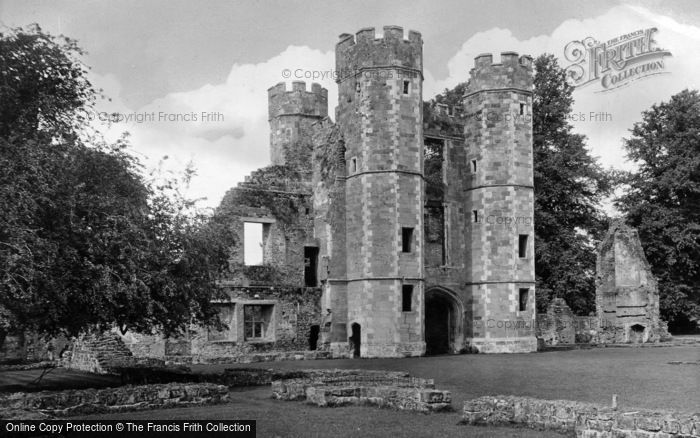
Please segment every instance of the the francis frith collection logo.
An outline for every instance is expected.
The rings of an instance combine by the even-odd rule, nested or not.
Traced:
[[[566,68],[567,76],[573,86],[577,88],[599,83],[602,92],[610,91],[627,85],[634,81],[654,75],[667,73],[664,61],[664,56],[671,56],[671,52],[657,47],[653,37],[658,28],[648,28],[621,35],[605,42],[600,42],[591,37],[571,42],[567,44],[564,51],[566,60],[573,63]]]

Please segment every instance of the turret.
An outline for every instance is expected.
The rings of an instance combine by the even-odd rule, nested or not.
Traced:
[[[350,338],[362,357],[397,357],[422,354],[425,350],[423,339],[423,203],[422,58],[422,41],[419,33],[410,31],[406,40],[402,27],[386,26],[382,37],[376,38],[374,28],[361,29],[355,36],[342,34],[336,48],[336,67],[338,72],[339,96],[336,121],[342,132],[345,143],[346,179],[347,279],[334,285],[340,293],[347,296],[347,331],[345,339]]]
[[[270,144],[271,164],[276,165],[285,165],[300,166],[301,170],[310,169],[312,148],[310,138],[311,126],[319,120],[326,117],[328,113],[328,91],[317,83],[311,84],[311,91],[307,91],[305,81],[294,81],[292,85],[292,90],[288,91],[285,83],[282,82],[268,89],[268,102],[270,130]]]
[[[492,54],[483,54],[476,57],[464,99],[465,137],[469,174],[466,182],[467,202],[465,210],[470,226],[467,230],[468,265],[467,270],[473,305],[469,311],[472,320],[482,322],[473,326],[470,343],[477,350],[487,352],[517,352],[536,351],[536,341],[534,332],[535,310],[533,158],[532,143],[532,58],[512,52],[502,52],[501,63],[494,64]]]

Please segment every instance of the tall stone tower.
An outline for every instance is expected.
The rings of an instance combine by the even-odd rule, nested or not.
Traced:
[[[424,278],[423,259],[423,211],[424,199],[422,111],[422,39],[419,33],[410,31],[406,40],[402,27],[386,26],[382,37],[375,38],[375,28],[364,28],[355,35],[342,34],[336,48],[336,69],[338,73],[339,101],[335,121],[341,128],[345,142],[346,178],[346,264],[346,278],[336,282],[335,288],[340,293],[345,290],[347,298],[347,332],[356,357],[393,357],[424,354],[423,319]]]
[[[313,131],[312,125],[327,116],[328,108],[328,99],[327,90],[323,88],[317,83],[313,83],[310,91],[306,91],[306,84],[302,81],[295,81],[292,85],[292,91],[287,91],[284,81],[268,89],[268,101],[270,132],[270,152],[272,165],[290,165],[299,169],[310,170],[313,147],[310,135]]]
[[[536,350],[535,326],[534,214],[532,128],[532,58],[511,52],[503,52],[499,64],[494,63],[491,54],[478,55],[475,60],[464,102],[467,119],[465,126],[465,141],[467,145],[467,163],[471,174],[466,184],[467,202],[464,214],[468,215],[467,244],[467,268],[470,302],[466,303],[467,320],[473,321],[467,343],[482,352],[527,352]]]

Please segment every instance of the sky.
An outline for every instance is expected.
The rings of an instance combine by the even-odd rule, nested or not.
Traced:
[[[492,52],[496,61],[500,52],[513,51],[535,57],[545,52],[555,55],[564,68],[572,63],[565,55],[567,44],[590,37],[600,43],[652,27],[654,46],[667,54],[653,58],[663,64],[656,73],[606,91],[599,81],[576,88],[572,123],[576,132],[587,135],[587,146],[605,168],[629,169],[633,165],[626,161],[623,141],[643,111],[686,88],[699,89],[700,1],[674,1],[495,1],[393,1],[178,1],[70,1],[0,0],[0,30],[37,23],[46,31],[75,38],[87,53],[83,61],[91,67],[90,81],[109,98],[98,102],[94,123],[105,113],[118,113],[130,118],[101,127],[109,140],[129,131],[132,149],[148,167],[156,167],[163,156],[169,157],[164,168],[179,172],[191,161],[198,171],[188,192],[191,197],[204,198],[202,206],[216,207],[226,191],[256,169],[269,164],[269,129],[267,117],[267,89],[276,83],[307,79],[302,75],[321,74],[334,68],[334,47],[340,33],[354,33],[365,27],[375,27],[379,34],[384,25],[398,25],[421,32],[424,43],[424,100],[467,79],[476,54]],[[337,86],[328,74],[317,81],[329,90],[329,115],[337,104]],[[283,78],[284,69],[302,77]]]

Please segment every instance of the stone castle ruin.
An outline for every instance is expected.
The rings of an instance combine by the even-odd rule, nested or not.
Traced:
[[[659,318],[659,295],[657,282],[646,259],[636,230],[626,225],[621,221],[615,221],[598,248],[596,286],[596,312],[598,320],[600,343],[637,343],[654,342],[669,338],[666,323]]]
[[[536,352],[538,336],[543,344],[649,342],[669,336],[659,316],[658,290],[635,231],[617,221],[599,248],[596,287],[597,316],[574,316],[563,299],[555,300],[546,314],[535,314],[534,221],[532,126],[533,59],[504,51],[497,63],[489,53],[477,56],[460,106],[428,105],[423,102],[423,43],[420,33],[386,25],[380,37],[372,27],[341,35],[336,47],[339,99],[334,122],[329,118],[327,89],[295,81],[290,89],[282,82],[268,89],[271,165],[257,170],[227,192],[218,208],[237,237],[230,251],[230,274],[220,282],[226,298],[216,302],[226,328],[219,330],[196,327],[179,339],[166,339],[156,334],[128,333],[120,336],[135,358],[151,357],[178,362],[233,362],[340,357],[398,357],[461,352]],[[85,356],[82,346],[73,353],[90,367],[104,358]]]
[[[534,295],[532,109],[532,58],[505,51],[497,63],[490,54],[477,56],[461,108],[436,107],[427,118],[423,106],[423,42],[420,33],[388,25],[379,38],[372,27],[341,36],[336,46],[336,65],[339,100],[334,123],[328,118],[327,91],[317,84],[293,83],[290,91],[283,82],[268,89],[271,165],[255,172],[227,193],[218,210],[229,216],[239,244],[232,249],[231,276],[221,283],[231,298],[219,304],[231,327],[227,332],[194,334],[184,354],[206,355],[272,354],[277,351],[304,350],[324,351],[333,356],[396,357],[465,351],[500,352],[536,351]],[[246,232],[259,229],[262,264],[247,262]]]
[[[222,331],[196,328],[179,340],[129,332],[123,338],[136,357],[152,356],[179,361],[246,361],[325,357],[398,357],[469,351],[490,352],[536,352],[535,324],[532,119],[533,59],[506,51],[495,61],[490,53],[477,56],[460,106],[423,108],[423,42],[420,33],[386,25],[380,37],[372,27],[341,36],[336,46],[339,97],[334,123],[328,116],[327,89],[295,81],[289,90],[283,82],[268,89],[271,165],[256,171],[227,192],[217,211],[229,218],[237,242],[231,250],[230,275],[219,283],[228,297],[216,303],[228,328]]]

